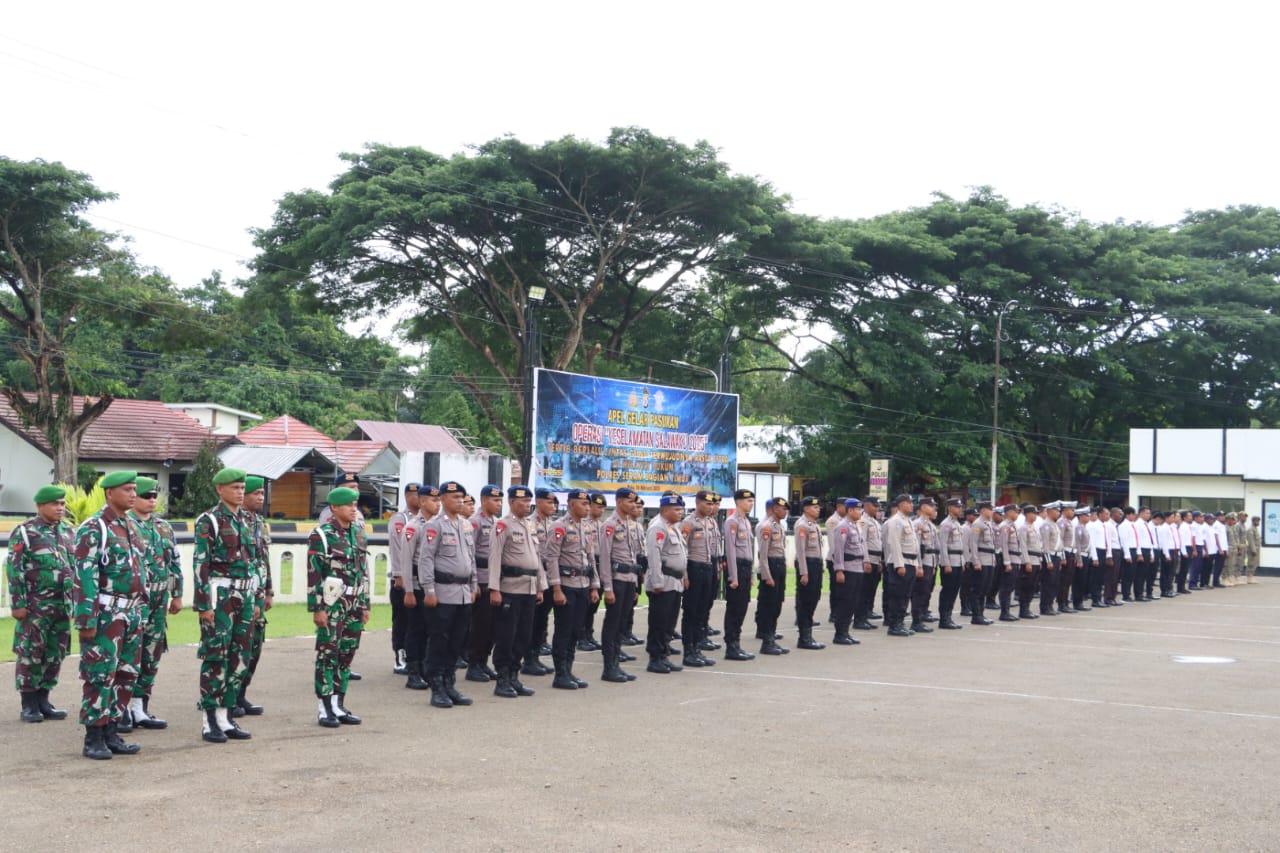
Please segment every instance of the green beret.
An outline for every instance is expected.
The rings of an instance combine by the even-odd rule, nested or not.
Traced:
[[[359,493],[357,490],[345,487],[338,487],[331,490],[328,494],[326,498],[327,503],[333,506],[350,504],[358,501]]]
[[[252,493],[263,489],[265,485],[265,478],[258,476],[250,475],[245,478],[245,487],[246,493]]]
[[[104,490],[113,488],[136,482],[138,476],[136,472],[130,471],[118,471],[105,475],[102,479],[99,484]]]
[[[158,483],[156,480],[146,477],[139,476],[137,479],[137,494],[144,494],[158,489]]]
[[[246,477],[246,472],[240,469],[232,468],[223,468],[214,476],[212,481],[215,486],[245,481]]]
[[[38,505],[59,500],[64,498],[66,494],[66,489],[58,485],[47,485],[40,488],[34,495],[34,503]]]

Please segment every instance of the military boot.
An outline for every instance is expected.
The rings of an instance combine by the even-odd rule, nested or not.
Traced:
[[[134,755],[141,751],[140,745],[126,742],[120,737],[117,723],[109,723],[104,729],[104,743],[113,755]]]
[[[341,724],[335,714],[331,704],[332,696],[319,697],[318,702],[317,720],[319,725],[326,728],[339,728]]]
[[[151,716],[147,708],[147,697],[135,697],[131,701],[127,714],[131,715],[135,726],[139,728],[157,730],[167,728],[167,721]]]
[[[569,667],[566,661],[558,660],[554,662],[555,664],[555,677],[552,684],[552,688],[567,690],[574,690],[578,689],[577,681],[569,674]]]
[[[614,683],[626,683],[628,680],[625,673],[620,668],[617,656],[607,652],[605,658],[603,672],[601,677],[603,681]]]
[[[950,610],[942,612],[938,625],[938,629],[951,630],[961,630],[962,626],[953,621]]]
[[[753,660],[755,656],[753,653],[749,653],[743,650],[738,642],[728,642],[725,656],[725,660],[736,661],[744,661]]]
[[[235,740],[246,740],[251,739],[251,734],[243,729],[229,717],[229,709],[225,708],[220,708],[216,710],[215,717],[222,731],[228,739]]]
[[[1010,612],[1010,608],[1007,606],[1002,606],[999,621],[1004,622],[1014,622],[1019,621],[1019,617],[1014,615]]]
[[[43,722],[45,718],[38,706],[38,701],[35,692],[25,692],[20,693],[21,705],[20,719],[24,722],[33,723]]]
[[[812,626],[800,630],[801,635],[797,647],[804,650],[821,650],[826,648],[825,644],[815,640],[812,633]]]
[[[405,649],[395,650],[395,661],[393,667],[393,674],[404,675],[408,674],[408,666]]]
[[[498,673],[494,690],[494,695],[500,698],[517,698],[519,695],[512,684],[510,675],[505,670]]]
[[[112,724],[115,726],[118,733],[131,733],[134,727],[132,717],[128,712],[127,706],[126,711],[120,720]]]
[[[910,630],[915,633],[928,633],[933,632],[934,629],[929,625],[928,625],[923,617],[913,618]]]
[[[202,722],[202,739],[211,743],[225,744],[228,739],[221,729],[214,709],[201,710]]]
[[[445,687],[446,693],[453,704],[459,706],[468,706],[473,704],[473,700],[457,691],[456,686],[456,676],[455,672],[450,672],[445,677]]]
[[[100,726],[86,726],[86,731],[82,753],[84,757],[96,760],[108,760],[112,758],[112,752],[106,745],[104,739],[104,728]]]
[[[475,682],[486,683],[491,680],[482,664],[474,663],[469,663],[465,675],[465,680]]]
[[[52,705],[49,699],[49,689],[36,690],[36,705],[39,709],[46,720],[60,720],[64,719],[68,716],[67,711],[58,709]]]
[[[537,657],[528,656],[520,670],[521,674],[533,676],[544,676],[551,673],[551,669],[545,666]]]
[[[514,666],[509,668],[507,674],[511,684],[518,696],[527,697],[535,695],[536,690],[526,687],[519,679],[520,668]]]
[[[450,698],[446,689],[444,677],[440,675],[432,675],[429,679],[431,694],[430,704],[435,707],[442,708],[452,708],[454,704]]]
[[[423,661],[411,660],[407,662],[407,678],[405,688],[416,690],[427,690],[430,686],[427,681],[423,676]]]
[[[331,702],[335,714],[340,724],[349,725],[358,725],[362,723],[362,718],[350,712],[345,706],[345,693],[334,693]]]
[[[660,654],[651,654],[649,663],[646,668],[646,671],[657,674],[669,674],[672,670],[669,663]]]
[[[774,656],[788,654],[790,649],[780,646],[775,639],[767,639],[762,642],[761,653],[767,655],[772,655]]]
[[[264,714],[264,708],[249,701],[246,696],[243,689],[234,709],[241,712],[233,715],[237,717],[246,715],[257,716]]]

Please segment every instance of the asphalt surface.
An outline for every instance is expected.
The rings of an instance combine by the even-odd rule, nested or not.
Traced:
[[[169,730],[130,735],[144,747],[141,755],[94,763],[79,757],[82,729],[69,721],[22,724],[13,692],[0,725],[0,780],[8,849],[174,849],[527,850],[831,850],[1276,850],[1275,794],[1280,755],[1280,581],[1265,579],[1255,585],[1106,610],[901,639],[859,631],[862,644],[656,676],[631,663],[640,680],[627,685],[600,683],[600,653],[579,655],[576,673],[592,683],[587,691],[552,691],[549,678],[527,678],[537,697],[501,701],[482,685],[458,682],[474,706],[440,711],[390,673],[389,633],[369,633],[356,662],[365,675],[346,702],[365,724],[331,731],[316,726],[308,639],[269,641],[252,695],[268,712],[243,722],[253,740],[216,746],[202,743],[194,704],[197,666],[193,647],[174,649],[164,661],[152,709],[170,720]],[[75,660],[53,697],[61,707],[76,707]],[[788,600],[784,644],[795,644]],[[1179,662],[1179,656],[1226,659],[1231,662]],[[4,664],[0,682],[12,685],[13,664]]]

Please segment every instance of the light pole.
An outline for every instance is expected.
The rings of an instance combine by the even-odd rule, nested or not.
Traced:
[[[729,330],[724,341],[720,358],[717,391],[729,394],[731,386],[731,362],[729,354],[729,346],[733,339],[738,335],[740,330],[738,326],[733,326]]]
[[[993,402],[993,421],[991,451],[990,485],[989,500],[994,504],[996,499],[999,414],[1000,362],[1001,343],[1003,339],[1003,317],[1005,313],[1018,305],[1017,300],[1010,300],[998,311],[995,338],[994,379]]]
[[[535,370],[540,360],[540,344],[538,340],[536,306],[544,300],[547,291],[544,287],[534,286],[529,288],[526,297],[523,344],[525,401],[523,432],[523,454],[521,459],[523,484],[533,487],[533,470],[534,380]]]
[[[717,392],[721,391],[721,379],[717,372],[708,368],[692,364],[686,361],[678,360],[670,360],[671,364],[707,374],[711,376],[715,382]]]

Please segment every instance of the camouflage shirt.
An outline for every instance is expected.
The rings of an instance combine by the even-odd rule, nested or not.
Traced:
[[[259,592],[269,595],[274,595],[270,562],[271,532],[263,517],[246,510],[244,514],[249,520],[253,535],[257,559],[255,565],[259,580]]]
[[[75,575],[72,590],[73,619],[77,630],[96,627],[101,606],[99,594],[140,599],[145,591],[141,552],[145,546],[136,524],[126,515],[119,515],[108,505],[81,524],[76,535],[75,558]]]
[[[193,607],[198,612],[212,609],[215,602],[210,581],[214,578],[248,579],[253,576],[257,558],[253,530],[244,512],[231,510],[221,501],[217,506],[201,515],[195,522],[194,582],[195,586]]]
[[[37,516],[17,526],[10,535],[6,568],[12,609],[27,609],[42,601],[63,600],[70,592],[73,569],[74,530],[65,520],[51,526]]]
[[[139,531],[144,545],[142,559],[145,581],[148,586],[164,583],[173,596],[180,598],[183,592],[183,582],[179,557],[175,538],[171,526],[163,519],[155,515],[146,520],[139,519],[131,510],[129,516]]]
[[[358,608],[367,610],[370,606],[366,564],[366,551],[362,544],[363,539],[360,528],[354,524],[345,530],[332,520],[316,527],[309,538],[307,558],[308,610],[314,612],[325,609],[323,598],[325,580],[329,578],[339,578],[346,589],[354,589]]]

